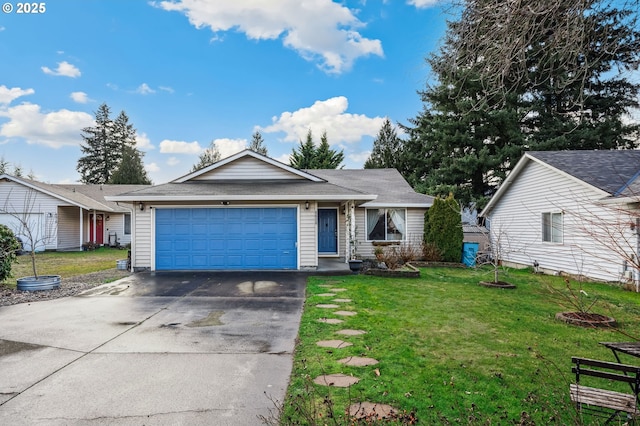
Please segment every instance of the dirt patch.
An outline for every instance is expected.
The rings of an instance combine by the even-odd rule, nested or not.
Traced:
[[[362,402],[353,404],[348,408],[348,415],[356,419],[379,420],[395,418],[398,410],[388,405],[368,402]]]
[[[616,323],[615,319],[601,314],[584,312],[563,312],[556,314],[556,319],[570,324],[585,327],[615,327]]]

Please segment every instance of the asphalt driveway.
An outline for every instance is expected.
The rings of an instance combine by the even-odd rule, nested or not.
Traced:
[[[283,401],[292,367],[292,356],[304,299],[306,274],[296,272],[228,273],[141,273],[92,290],[77,297],[10,306],[0,309],[0,424],[23,425],[45,424],[50,425],[252,425],[261,424],[258,415],[268,416],[273,407],[272,399]]]

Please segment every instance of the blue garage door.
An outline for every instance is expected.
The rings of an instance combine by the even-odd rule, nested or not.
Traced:
[[[155,256],[157,270],[216,270],[297,269],[297,212],[295,208],[186,208],[184,209],[156,209],[156,243]]]

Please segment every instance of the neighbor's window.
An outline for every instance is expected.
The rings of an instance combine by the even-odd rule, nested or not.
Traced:
[[[563,243],[563,213],[542,213],[542,242]]]
[[[124,234],[126,235],[130,235],[131,233],[131,215],[129,214],[124,214]]]
[[[390,241],[403,240],[406,233],[406,209],[366,209],[366,217],[367,239],[371,241]]]

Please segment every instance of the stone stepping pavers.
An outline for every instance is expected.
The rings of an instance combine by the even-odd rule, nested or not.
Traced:
[[[332,297],[338,295],[335,293],[319,293],[321,294],[317,294],[317,296],[324,297]]]
[[[333,324],[339,324],[345,321],[343,321],[343,320],[331,318],[322,318],[317,320],[322,323]]]
[[[326,386],[342,387],[345,388],[350,386],[359,382],[360,379],[355,377],[342,374],[333,374],[329,375],[323,375],[318,377],[314,379],[314,383],[319,385]]]
[[[359,335],[366,334],[367,332],[363,330],[345,329],[341,330],[335,332],[338,334],[350,336],[354,336]]]
[[[335,311],[334,314],[342,316],[352,316],[357,315],[357,312],[351,311]]]
[[[348,290],[345,288],[329,288],[329,291],[332,292],[343,292]]]
[[[337,298],[339,299],[335,299],[331,300],[334,302],[341,303],[348,303],[352,302],[352,299]]]
[[[338,306],[340,305],[333,304],[317,304],[316,307],[321,308],[326,308],[331,309],[340,307]]]
[[[348,366],[354,366],[358,367],[374,365],[379,363],[379,361],[375,359],[366,357],[361,357],[353,356],[338,360],[337,362],[344,364]]]
[[[348,411],[350,416],[356,419],[381,420],[393,417],[399,411],[393,407],[388,405],[369,402],[360,402],[350,406]]]
[[[321,347],[336,348],[336,349],[341,348],[352,346],[353,344],[349,342],[347,342],[340,340],[326,340],[322,341],[318,341],[316,344]]]

